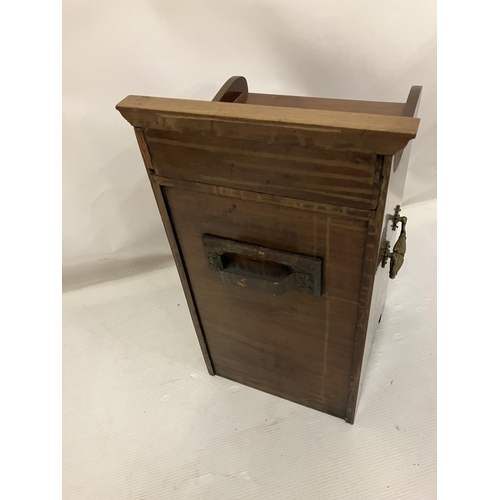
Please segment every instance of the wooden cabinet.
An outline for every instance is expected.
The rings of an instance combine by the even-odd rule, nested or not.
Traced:
[[[135,128],[135,132],[177,266],[207,367],[209,372],[353,422],[364,371],[383,306],[391,270],[394,275],[403,262],[406,221],[399,212],[408,163],[409,141],[416,136],[419,120],[415,118],[421,87],[412,87],[407,103],[386,103],[257,94],[249,93],[244,77],[232,77],[211,102],[129,96],[116,107]]]

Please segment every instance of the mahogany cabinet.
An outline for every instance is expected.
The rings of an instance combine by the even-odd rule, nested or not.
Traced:
[[[416,135],[419,123],[416,115],[422,87],[412,87],[406,102],[375,102],[249,93],[245,78],[233,76],[210,102],[129,95],[116,106],[125,119],[133,126],[189,306],[208,372],[353,422],[374,333],[381,318],[389,279],[403,270],[407,221],[400,207],[408,164],[410,142]]]

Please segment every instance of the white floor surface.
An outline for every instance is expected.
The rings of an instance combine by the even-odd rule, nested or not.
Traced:
[[[169,256],[125,262],[103,262],[96,278],[91,269],[72,270],[73,282],[66,283],[63,298],[63,495],[64,500],[235,499],[340,499],[435,499],[436,495],[436,202],[405,207],[404,214],[409,218],[407,258],[398,278],[391,283],[384,316],[376,337],[355,425],[207,373],[173,261]]]

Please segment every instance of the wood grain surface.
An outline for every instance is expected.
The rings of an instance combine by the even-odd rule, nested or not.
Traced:
[[[182,287],[187,301],[188,307],[193,323],[207,369],[210,374],[214,376],[214,371],[202,327],[199,321],[198,313],[192,296],[190,284],[187,277],[183,258],[178,246],[174,228],[171,223],[167,208],[162,194],[160,185],[154,181],[152,164],[146,140],[141,129],[135,128],[136,137],[157,204],[172,253],[179,275]]]
[[[366,232],[366,227],[347,226],[333,217],[322,214],[313,214],[285,207],[276,207],[270,212],[265,204],[250,201],[230,199],[178,189],[163,188],[186,268],[210,352],[215,373],[259,389],[344,418],[348,390]],[[205,233],[273,249],[321,258],[324,262],[323,293],[320,297],[290,291],[278,298],[247,289],[223,284],[220,275],[209,268],[201,238]]]
[[[401,103],[370,101],[310,97],[251,93],[246,92],[239,95],[234,102],[241,103],[296,108],[313,109],[357,113],[386,115],[391,116],[405,116],[404,111],[405,103]]]
[[[378,198],[379,157],[374,154],[345,151],[340,152],[322,147],[302,147],[297,144],[291,146],[283,144],[287,131],[281,127],[275,126],[273,136],[265,136],[267,130],[257,126],[240,123],[230,130],[218,127],[209,132],[200,130],[196,123],[185,132],[157,130],[147,130],[146,134],[155,174],[179,179],[301,199],[366,209],[375,208]]]
[[[415,118],[323,110],[254,105],[242,105],[238,103],[213,102],[140,96],[128,96],[116,106],[125,119],[135,127],[179,131],[190,129],[192,125],[210,132],[216,124],[225,124],[229,131],[238,123],[246,124],[245,133],[249,133],[252,125],[258,125],[264,141],[273,133],[276,126],[286,128],[288,133],[280,138],[284,144],[301,145],[307,147],[310,143],[340,150],[352,150],[391,155],[404,148],[408,142],[416,136],[419,120]],[[254,139],[260,138],[254,135]]]

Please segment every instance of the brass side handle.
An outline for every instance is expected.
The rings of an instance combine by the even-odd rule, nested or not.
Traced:
[[[406,250],[406,231],[407,217],[399,216],[400,208],[399,204],[396,208],[396,212],[395,216],[390,218],[393,220],[392,229],[396,230],[399,222],[401,222],[401,233],[394,246],[392,252],[390,250],[390,242],[386,241],[383,253],[382,262],[382,267],[385,268],[390,259],[390,267],[389,276],[391,279],[395,279],[404,262]]]
[[[218,237],[212,235],[204,234],[202,239],[210,269],[219,273],[224,284],[243,288],[276,296],[282,295],[289,291],[303,292],[317,296],[321,296],[321,259],[294,253],[279,251],[274,249]]]
[[[280,296],[290,290],[305,291],[308,293],[313,293],[314,287],[314,283],[310,276],[291,272],[287,274],[286,271],[280,276],[269,277],[264,275],[260,278],[250,275],[246,270],[236,266],[232,269],[228,266],[219,269],[222,280],[224,284],[242,287],[276,296]]]

